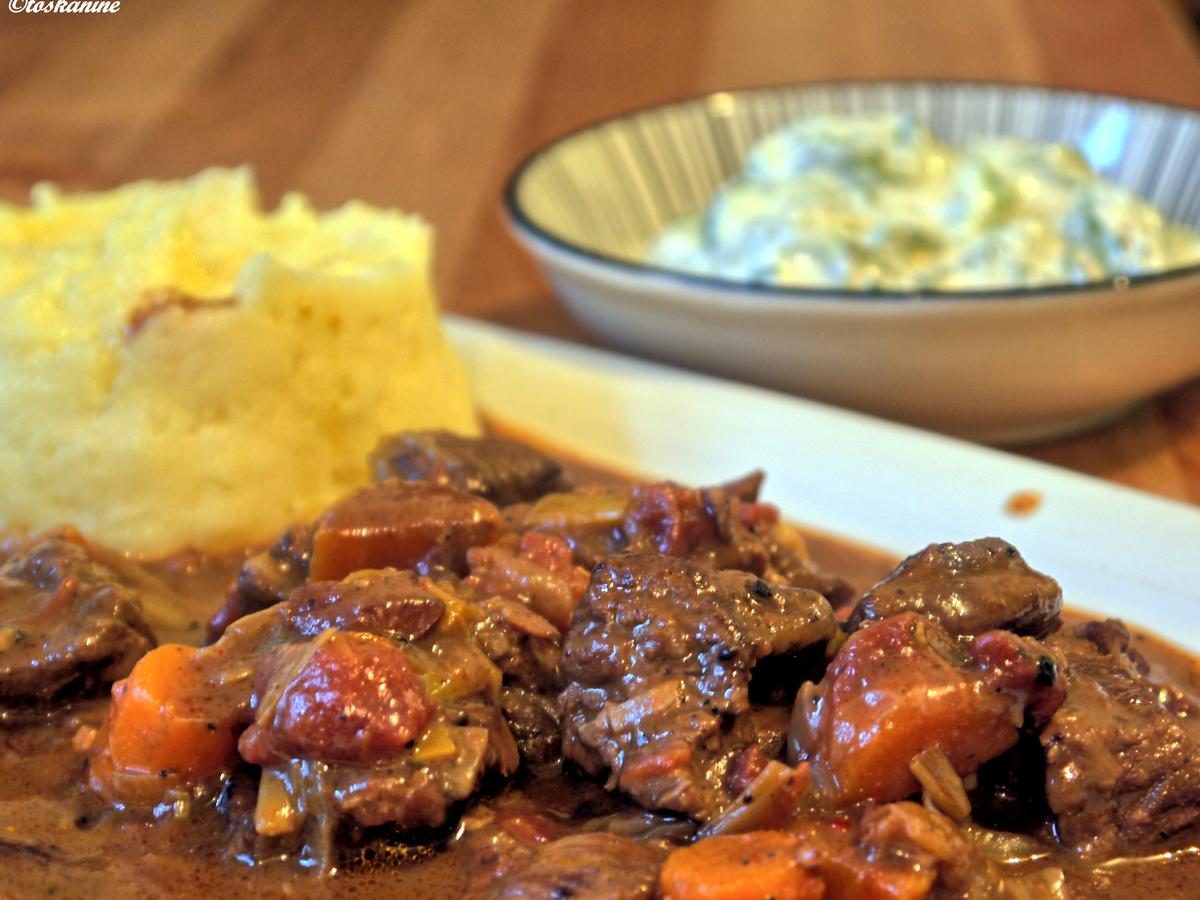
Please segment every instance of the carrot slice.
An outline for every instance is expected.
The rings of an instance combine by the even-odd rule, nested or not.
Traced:
[[[236,737],[230,724],[206,718],[201,696],[204,686],[204,674],[197,664],[198,649],[169,643],[149,652],[135,665],[129,676],[113,685],[110,713],[91,761],[92,783],[101,793],[131,802],[153,798],[167,787],[183,781],[194,781],[218,773],[236,758]]]
[[[787,900],[822,900],[825,894],[824,882],[799,864],[802,841],[791,835],[774,831],[761,831],[706,839],[670,853],[660,873],[660,891],[664,900]]]
[[[308,576],[310,581],[340,580],[357,570],[392,567],[400,569],[411,568],[432,552],[449,568],[463,569],[467,549],[496,542],[501,532],[501,517],[495,506],[485,500],[452,489],[415,482],[389,480],[368,486],[334,504],[316,522]]]

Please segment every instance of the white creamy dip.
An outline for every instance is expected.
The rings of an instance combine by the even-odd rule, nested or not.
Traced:
[[[749,151],[739,176],[719,188],[704,212],[669,225],[647,250],[647,262],[696,274],[777,285],[902,291],[984,289],[1089,282],[1119,275],[1137,275],[1200,262],[1200,233],[1174,225],[1140,197],[1096,174],[1079,152],[1065,145],[1041,145],[1013,138],[979,140],[961,149],[943,144],[908,115],[812,116],[766,136]]]

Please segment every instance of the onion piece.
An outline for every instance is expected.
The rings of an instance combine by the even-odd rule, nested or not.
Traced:
[[[305,817],[292,785],[284,772],[276,769],[264,768],[261,774],[254,816],[255,831],[260,835],[275,836],[294,833],[303,825]]]
[[[697,835],[697,840],[724,834],[735,834],[779,828],[791,817],[797,801],[807,788],[809,781],[809,767],[805,762],[793,768],[781,762],[771,760],[746,789],[717,817],[704,826]]]
[[[575,529],[592,526],[614,526],[623,520],[629,500],[628,494],[623,491],[599,491],[592,493],[553,493],[544,495],[526,512],[523,524],[525,528],[540,528]]]
[[[922,751],[913,758],[908,767],[923,787],[923,801],[926,806],[942,813],[958,823],[965,820],[971,815],[971,805],[961,778],[940,746],[935,745]]]

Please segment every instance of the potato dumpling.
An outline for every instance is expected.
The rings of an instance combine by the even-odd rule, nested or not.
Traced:
[[[71,523],[95,540],[139,555],[162,555],[190,546],[215,552],[267,539],[289,522],[307,519],[367,477],[365,457],[381,433],[439,427],[470,434],[478,430],[464,371],[442,335],[429,279],[430,228],[417,218],[356,203],[320,215],[299,194],[286,196],[276,211],[263,212],[250,171],[213,169],[179,182],[140,182],[102,193],[67,195],[46,184],[34,188],[31,207],[0,206],[0,512],[0,528],[35,530]]]

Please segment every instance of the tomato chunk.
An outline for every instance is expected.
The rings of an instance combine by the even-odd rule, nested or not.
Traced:
[[[366,633],[346,633],[329,630],[310,643],[286,646],[265,664],[269,671],[255,722],[242,734],[237,750],[248,762],[266,766],[292,757],[365,763],[395,755],[409,748],[437,710],[398,644]]]

